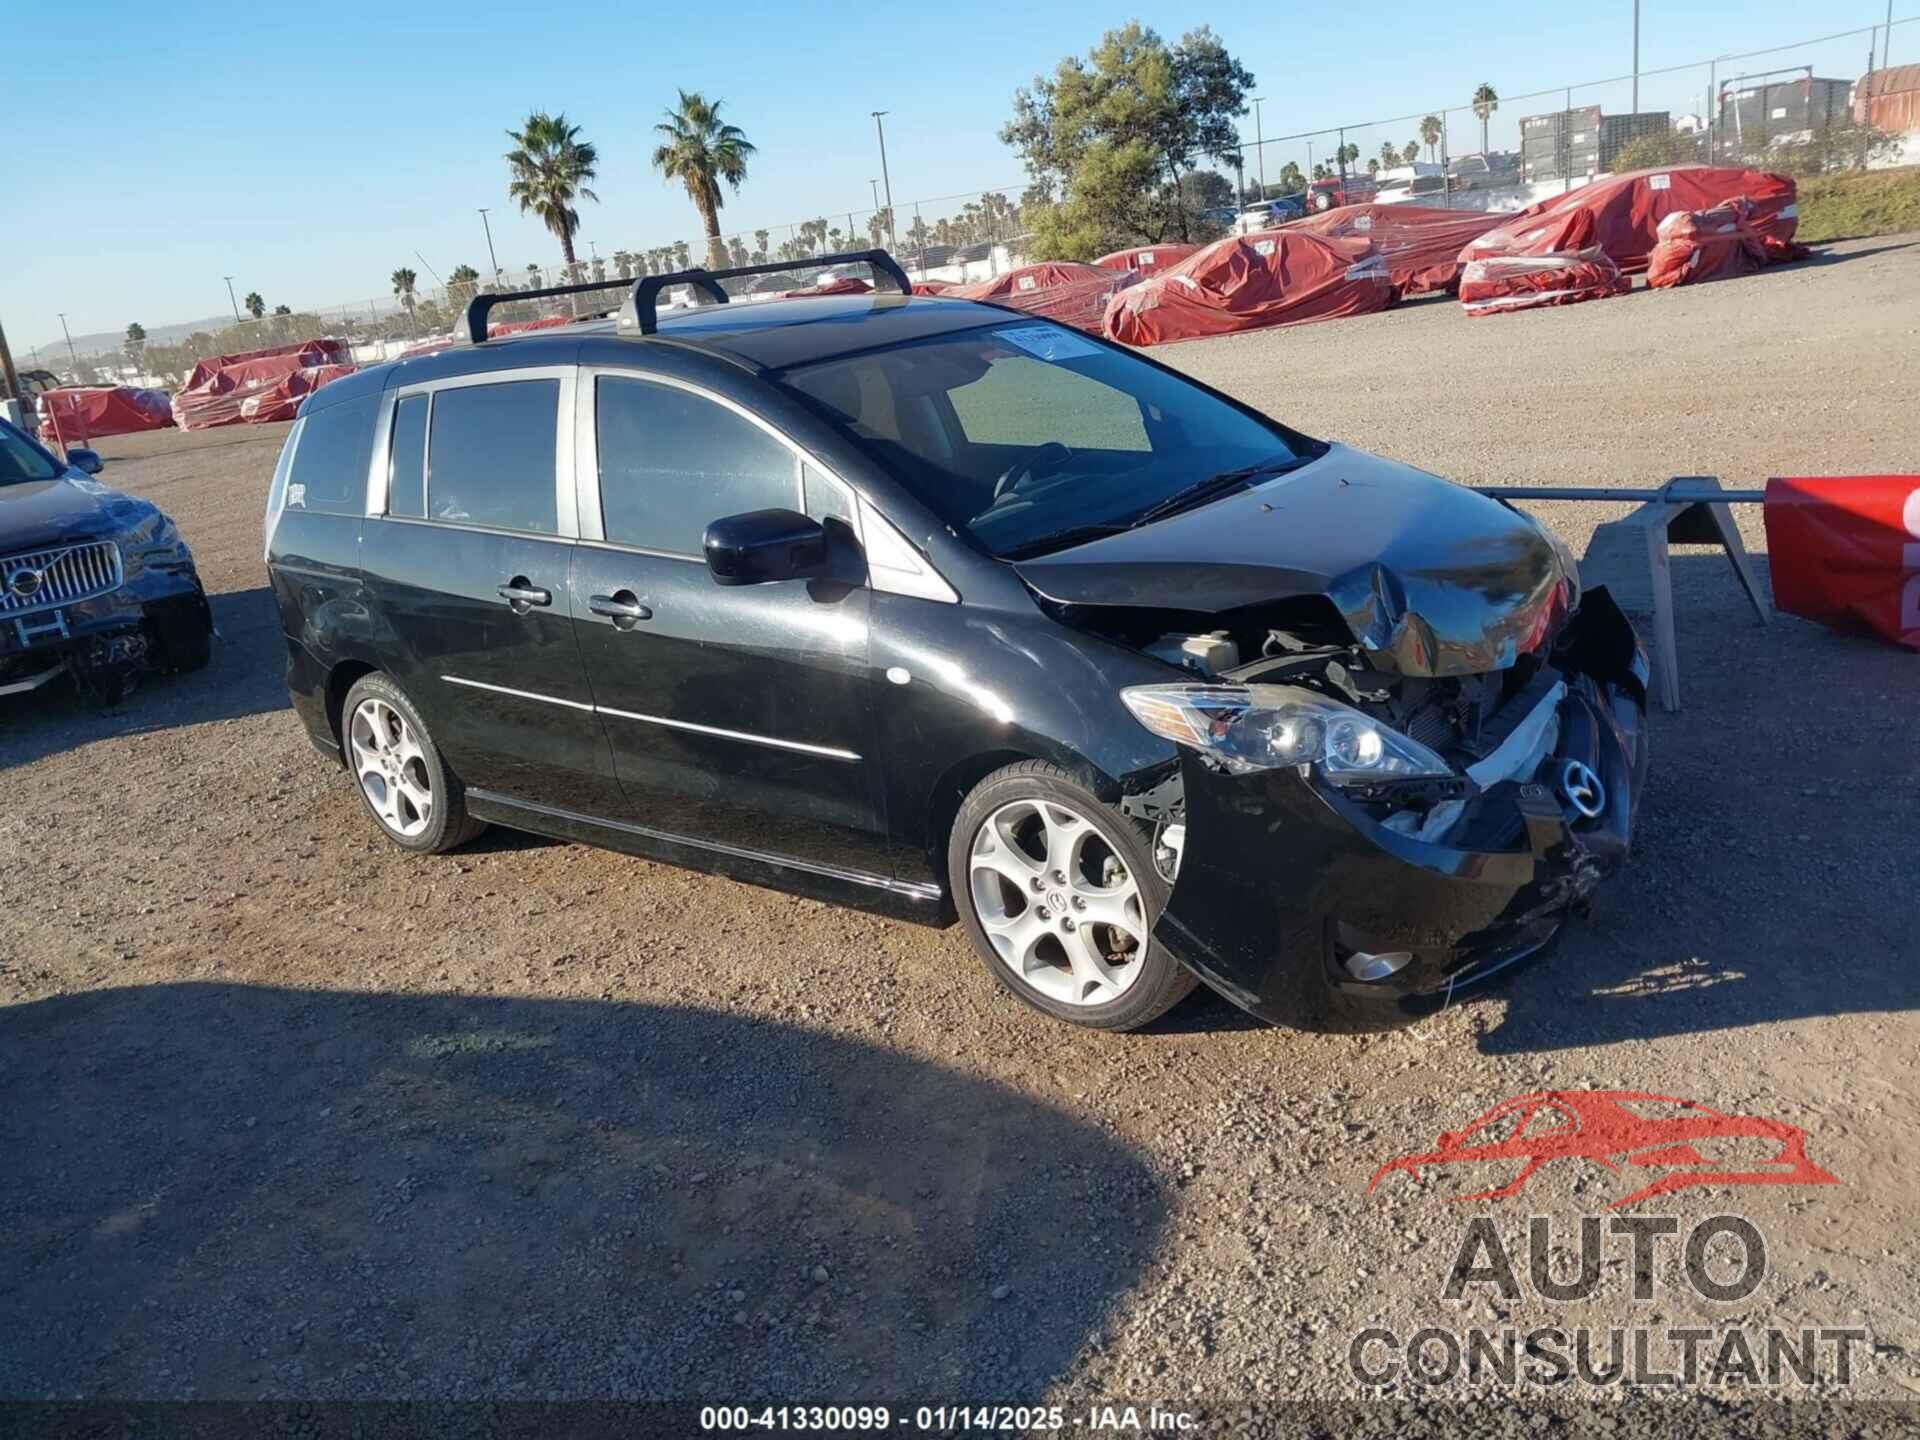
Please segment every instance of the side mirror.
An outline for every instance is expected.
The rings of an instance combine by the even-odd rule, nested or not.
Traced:
[[[770,509],[733,515],[711,522],[704,534],[703,548],[709,571],[717,584],[735,586],[825,575],[830,562],[827,535],[820,523],[792,510]]]
[[[97,453],[91,449],[83,448],[67,448],[66,453],[66,463],[71,467],[79,470],[88,475],[97,475],[104,468],[104,463]]]

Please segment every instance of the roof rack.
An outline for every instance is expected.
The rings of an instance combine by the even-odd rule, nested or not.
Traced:
[[[726,304],[730,300],[719,280],[820,268],[841,264],[861,263],[869,265],[877,277],[885,275],[903,296],[911,293],[911,283],[903,268],[882,248],[716,270],[695,267],[672,273],[533,289],[476,294],[465,309],[465,328],[472,344],[484,343],[488,337],[488,314],[497,304],[614,289],[630,291],[619,311],[617,329],[621,332],[652,334],[658,330],[657,301],[661,291],[683,285],[701,290],[714,304]]]

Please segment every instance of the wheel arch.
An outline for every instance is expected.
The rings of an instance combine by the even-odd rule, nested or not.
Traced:
[[[1082,756],[1069,753],[1047,753],[1040,747],[1025,748],[998,747],[976,753],[952,765],[937,779],[926,799],[926,854],[934,873],[944,878],[952,828],[968,794],[986,778],[1005,767],[1029,761],[1046,761],[1061,767],[1103,800],[1112,801],[1121,792],[1119,784]]]
[[[381,672],[378,666],[360,659],[347,659],[337,663],[328,671],[325,694],[326,714],[336,742],[340,748],[342,764],[346,764],[346,757],[343,710],[346,697],[352,686],[367,675]]]

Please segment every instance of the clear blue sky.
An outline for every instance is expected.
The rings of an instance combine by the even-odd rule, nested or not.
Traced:
[[[0,83],[15,140],[0,223],[0,318],[19,356],[58,340],[62,310],[74,334],[195,319],[227,309],[224,281],[301,309],[386,294],[388,272],[422,252],[435,271],[488,262],[476,206],[490,205],[501,265],[558,262],[551,237],[507,208],[503,132],[535,107],[565,111],[600,148],[599,205],[585,205],[582,237],[608,253],[695,237],[698,225],[685,197],[648,170],[652,125],[679,86],[717,96],[760,147],[750,180],[722,216],[730,231],[866,207],[879,168],[869,110],[884,108],[895,202],[1022,183],[1022,168],[995,136],[1016,86],[1136,16],[1170,39],[1206,20],[1257,78],[1266,136],[1463,102],[1482,79],[1506,96],[1630,69],[1630,1],[1557,8],[1506,0],[1451,12],[1394,0],[1362,6],[1119,6],[992,0],[964,4],[576,6],[567,8],[430,0],[255,6],[69,0],[38,38],[0,54]],[[1641,66],[1644,70],[1878,23],[1884,0],[1811,7],[1782,0],[1644,1]],[[1866,67],[1863,37],[1732,69],[1801,62],[1848,79]],[[1643,85],[1642,108],[1704,109],[1705,70]],[[1544,99],[1503,107],[1492,142],[1511,146],[1517,116],[1559,107]],[[1575,103],[1627,110],[1625,85],[1576,92]],[[1920,26],[1896,26],[1893,61],[1920,61]],[[1413,126],[1351,135],[1367,157]],[[1272,146],[1267,165],[1306,158],[1304,145]],[[1454,132],[1453,151],[1479,148]]]

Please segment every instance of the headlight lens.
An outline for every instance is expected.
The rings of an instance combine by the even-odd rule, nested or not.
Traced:
[[[1239,774],[1292,766],[1318,765],[1327,780],[1341,786],[1454,775],[1452,767],[1432,750],[1356,709],[1309,690],[1293,687],[1172,684],[1129,687],[1120,692],[1131,713],[1149,730],[1179,744],[1202,750]]]
[[[121,536],[122,549],[142,551],[159,548],[171,548],[177,541],[177,530],[169,518],[157,508],[151,508]]]

